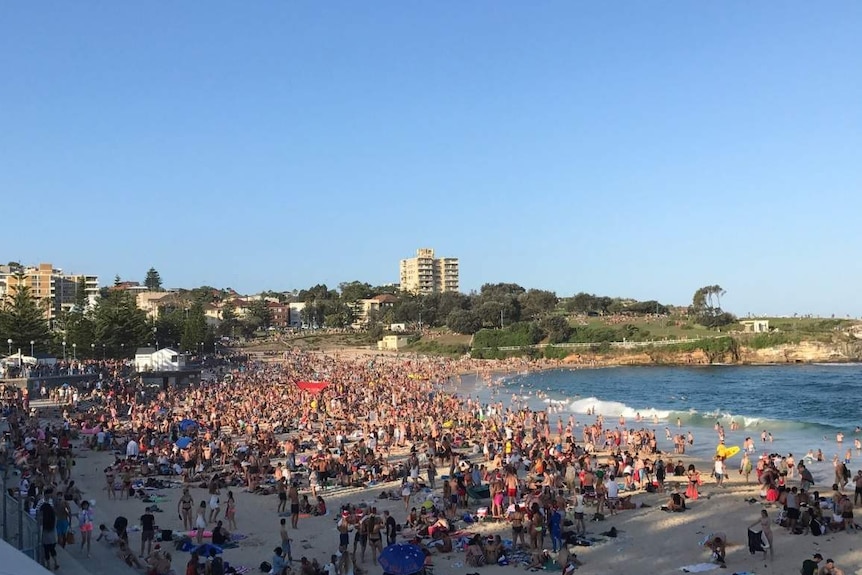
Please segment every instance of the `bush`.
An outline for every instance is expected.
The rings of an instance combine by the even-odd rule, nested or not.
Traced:
[[[544,335],[535,322],[520,322],[511,325],[503,329],[482,329],[474,335],[473,347],[476,348],[520,347],[534,345],[540,342]]]
[[[557,347],[549,346],[544,348],[543,352],[543,356],[548,359],[564,359],[569,356],[573,352],[569,349]]]

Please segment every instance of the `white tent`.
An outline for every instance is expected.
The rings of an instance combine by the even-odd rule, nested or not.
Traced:
[[[29,356],[23,354],[19,351],[18,353],[10,355],[3,359],[3,362],[9,365],[14,365],[19,366],[23,364],[36,365],[38,361],[35,357]]]

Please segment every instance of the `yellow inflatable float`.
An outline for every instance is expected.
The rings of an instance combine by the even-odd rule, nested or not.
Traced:
[[[723,444],[719,444],[716,449],[716,455],[717,455],[726,459],[732,457],[741,451],[740,447],[736,446],[732,446],[728,447]]]

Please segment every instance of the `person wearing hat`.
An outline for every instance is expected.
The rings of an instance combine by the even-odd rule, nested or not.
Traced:
[[[357,508],[355,514],[355,533],[352,553],[354,560],[357,555],[357,547],[361,548],[361,559],[364,563],[368,540],[368,530],[369,524],[367,516],[364,515],[364,510],[361,508]]]
[[[815,553],[812,559],[807,559],[803,562],[801,570],[801,575],[816,575],[818,572],[819,563],[824,559],[820,553]]]
[[[348,509],[344,508],[338,521],[337,526],[337,530],[339,534],[339,550],[343,553],[347,548],[349,544],[350,516],[350,512]]]

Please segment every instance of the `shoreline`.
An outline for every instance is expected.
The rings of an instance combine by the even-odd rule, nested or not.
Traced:
[[[712,464],[708,454],[693,451],[685,454],[663,453],[665,461],[683,460],[685,466],[693,464],[704,474],[701,495],[684,513],[666,513],[659,508],[669,500],[669,493],[631,492],[632,500],[647,505],[625,510],[616,515],[606,514],[604,520],[587,523],[586,532],[596,540],[592,546],[571,548],[584,564],[577,573],[611,575],[632,573],[632,565],[648,561],[653,574],[678,573],[681,567],[709,561],[708,553],[698,543],[707,532],[724,531],[729,536],[728,572],[752,571],[759,575],[795,573],[805,554],[804,546],[834,556],[842,566],[862,565],[862,549],[858,549],[854,538],[839,534],[816,538],[786,534],[776,525],[776,558],[768,562],[748,555],[745,545],[745,527],[758,518],[761,509],[757,483],[744,484],[736,472],[737,459],[729,461],[729,485],[721,489],[708,474]],[[326,563],[339,542],[333,521],[342,504],[362,505],[389,512],[401,523],[408,507],[420,505],[412,494],[407,506],[397,497],[381,499],[381,491],[398,492],[401,483],[397,480],[358,487],[339,487],[323,490],[329,514],[321,517],[300,516],[299,530],[292,531],[294,565],[303,556]],[[421,384],[429,389],[455,388],[463,401],[456,415],[455,431],[471,419],[463,402],[475,394],[483,395],[505,385],[504,378],[554,369],[569,370],[567,365],[537,365],[522,361],[500,361],[496,370],[475,370],[475,363],[459,377],[454,370],[445,377],[441,366],[458,368],[458,361],[446,364],[424,359],[392,358],[397,364],[388,368],[405,382],[416,373],[436,373],[435,378]],[[279,543],[276,495],[260,495],[235,487],[237,530],[244,535],[237,548],[225,550],[223,557],[233,565],[248,566],[253,573],[260,562],[271,558],[273,547]],[[111,525],[115,516],[123,514],[134,528],[148,503],[138,500],[107,499],[103,469],[115,460],[115,453],[81,448],[84,436],[74,442],[79,457],[73,475],[88,500],[95,500],[96,523]],[[113,548],[94,544],[93,560],[85,559],[76,548],[70,551],[93,574],[136,573],[116,559]],[[169,487],[157,490],[163,497],[158,506],[165,511],[156,515],[160,529],[176,529],[179,523],[176,510],[181,490]],[[477,571],[466,564],[464,551],[431,554],[438,575],[459,574]],[[458,529],[463,533],[512,537],[508,522],[482,521],[474,523],[459,522]],[[481,450],[481,436],[473,436],[468,444],[455,448],[475,464],[487,464]],[[511,566],[491,565],[477,569],[486,575],[509,575],[524,568],[514,560]],[[180,574],[189,555],[170,548],[174,570]],[[207,490],[194,481],[190,489],[196,504],[207,498]],[[402,462],[408,456],[409,442],[387,458],[390,463]],[[361,566],[368,575],[381,575],[382,569],[373,565],[370,556]],[[319,429],[310,427],[289,431],[293,435],[312,437]],[[669,488],[678,482],[683,491],[688,479],[669,475],[665,483]],[[476,514],[488,501],[474,501],[462,513]],[[137,553],[141,537],[139,530],[130,533],[131,549]],[[517,409],[505,392],[495,399]],[[616,426],[612,414],[606,413],[606,429],[611,430]],[[651,421],[639,421],[629,426],[651,428]],[[606,460],[608,451],[596,451],[596,460]],[[823,493],[828,493],[826,480],[817,482]],[[659,450],[668,445],[662,437],[657,437]],[[300,494],[311,494],[309,487],[303,482]],[[618,537],[603,536],[613,527]],[[709,444],[706,433],[697,445]],[[579,430],[575,438],[578,445],[583,446]],[[56,416],[57,405],[45,416]],[[432,495],[442,492],[439,482]],[[549,409],[547,403],[532,410]],[[778,510],[770,507],[773,519]]]

